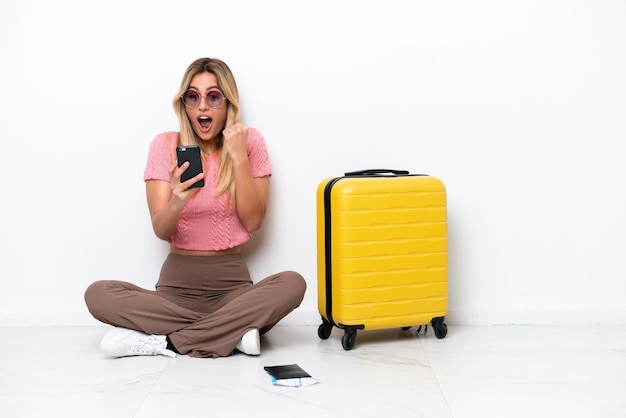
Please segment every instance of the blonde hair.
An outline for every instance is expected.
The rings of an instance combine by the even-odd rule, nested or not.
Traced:
[[[228,106],[224,129],[239,122],[240,112],[238,90],[235,79],[229,67],[221,60],[214,58],[199,58],[190,64],[183,76],[179,90],[173,100],[172,104],[179,120],[180,128],[179,145],[201,145],[201,141],[195,133],[187,115],[181,96],[189,87],[193,78],[199,74],[207,72],[212,74],[216,77],[219,88],[227,100],[224,105]],[[217,189],[218,195],[226,191],[233,197],[235,189],[234,173],[231,159],[227,152],[221,152],[219,159],[219,169]],[[223,143],[223,136],[220,132],[218,140],[218,149],[222,149]]]

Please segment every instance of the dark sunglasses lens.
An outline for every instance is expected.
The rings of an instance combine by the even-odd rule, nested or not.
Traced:
[[[191,90],[185,92],[182,97],[183,103],[187,106],[191,107],[195,107],[199,104],[200,100],[200,94],[196,92]]]
[[[217,108],[221,106],[223,98],[223,95],[218,91],[212,91],[207,94],[207,102],[210,107]]]

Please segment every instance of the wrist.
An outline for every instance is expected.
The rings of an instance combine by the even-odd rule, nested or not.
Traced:
[[[249,165],[249,162],[247,154],[246,154],[238,156],[236,154],[235,156],[231,156],[231,160],[233,164],[233,167],[244,166]]]
[[[173,195],[168,203],[166,208],[169,213],[176,216],[180,215],[186,204],[186,202],[178,198],[174,195]]]

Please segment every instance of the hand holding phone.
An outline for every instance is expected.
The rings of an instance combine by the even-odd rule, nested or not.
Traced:
[[[177,153],[178,167],[182,166],[184,162],[188,161],[190,166],[182,173],[180,181],[184,182],[203,172],[201,154],[199,146],[193,145],[188,146],[177,146],[176,153]],[[204,186],[204,179],[201,179],[190,186],[189,188],[196,188]]]

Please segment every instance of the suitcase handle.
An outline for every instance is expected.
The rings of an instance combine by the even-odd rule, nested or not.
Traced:
[[[397,176],[400,175],[408,175],[410,171],[404,170],[382,169],[368,169],[364,170],[361,170],[349,172],[345,172],[345,176],[352,176],[369,175],[388,174],[386,173],[392,174]]]

